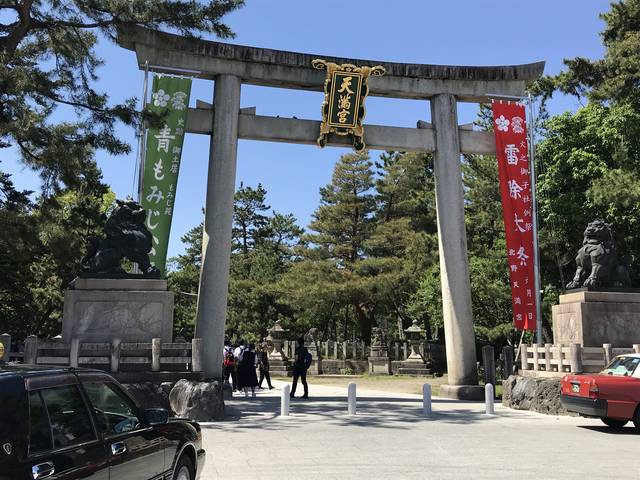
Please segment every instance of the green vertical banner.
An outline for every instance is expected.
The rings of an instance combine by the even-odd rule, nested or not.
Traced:
[[[164,114],[161,128],[148,128],[146,150],[140,202],[147,214],[146,225],[153,236],[153,247],[150,253],[150,260],[165,276],[166,272],[166,259],[174,204],[188,110],[191,85],[191,79],[167,76],[154,76],[151,102],[146,106],[151,111]]]

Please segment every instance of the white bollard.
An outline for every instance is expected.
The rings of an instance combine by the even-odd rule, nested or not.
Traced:
[[[281,397],[281,416],[289,416],[290,406],[290,389],[291,389],[290,385],[286,385],[282,388]]]
[[[485,403],[486,415],[494,415],[494,386],[490,383],[485,385]]]
[[[355,415],[356,413],[356,383],[352,383],[354,382],[348,384],[348,414],[351,415]]]
[[[431,385],[426,382],[423,386],[423,414],[426,416],[430,416],[432,412],[431,391]]]

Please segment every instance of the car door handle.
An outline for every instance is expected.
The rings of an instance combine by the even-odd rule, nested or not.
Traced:
[[[124,442],[118,442],[111,444],[111,446],[112,456],[117,456],[122,454],[126,452],[127,450],[126,446]]]
[[[47,462],[32,466],[32,476],[34,480],[45,478],[50,476],[55,473],[55,468],[53,462]]]

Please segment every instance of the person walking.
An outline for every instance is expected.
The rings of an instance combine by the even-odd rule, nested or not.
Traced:
[[[239,371],[239,366],[242,359],[245,348],[245,342],[242,338],[238,344],[233,351],[235,363],[234,367],[234,371],[236,382],[236,388],[239,392],[241,387],[238,387]]]
[[[308,398],[308,386],[306,378],[307,371],[311,363],[311,355],[308,350],[304,345],[304,337],[297,338],[297,345],[295,352],[293,370],[293,382],[291,390],[290,397],[294,399],[298,380],[300,379],[304,388],[304,393],[302,398]]]
[[[237,385],[236,367],[236,363],[233,349],[230,342],[227,338],[224,343],[223,354],[223,373],[224,383],[229,383],[229,378],[231,378],[232,391],[236,391]]]
[[[256,397],[255,388],[258,384],[258,380],[256,374],[257,358],[255,350],[255,345],[252,343],[245,349],[238,367],[238,388],[244,390],[245,398],[249,396],[249,389],[251,389],[252,397]]]
[[[234,356],[237,364],[242,360],[242,356],[245,349],[245,340],[241,339],[239,342],[238,346],[234,349]]]
[[[265,378],[266,378],[268,386],[270,390],[274,388],[271,383],[269,370],[268,347],[266,343],[263,343],[259,348],[258,355],[259,377],[258,388],[263,390],[262,383]]]

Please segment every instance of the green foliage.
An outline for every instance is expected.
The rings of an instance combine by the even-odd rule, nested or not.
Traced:
[[[546,138],[538,147],[539,160],[544,167],[539,179],[542,257],[545,277],[558,287],[562,289],[566,274],[559,275],[572,260],[582,241],[582,233],[588,222],[598,217],[614,224],[616,237],[623,254],[629,254],[637,260],[640,253],[640,241],[636,234],[640,220],[640,207],[637,201],[640,188],[638,159],[640,152],[640,113],[627,104],[604,106],[595,103],[591,103],[574,114],[566,114],[550,119],[546,124]]]
[[[3,226],[0,235],[0,316],[3,320],[3,329],[20,338],[33,334],[54,336],[60,333],[64,290],[80,268],[80,260],[84,252],[84,238],[88,235],[101,233],[106,214],[114,202],[115,195],[104,188],[92,192],[89,188],[80,191],[66,189],[51,197],[44,197],[32,202],[25,193],[16,191],[7,175],[1,175],[0,186],[4,200],[0,202],[0,222]]]
[[[66,2],[19,0],[0,4],[0,134],[0,148],[12,145],[18,148],[24,163],[40,173],[46,191],[59,189],[63,185],[72,188],[89,178],[96,179],[93,154],[96,149],[103,149],[113,154],[127,153],[131,148],[115,136],[114,126],[119,121],[131,126],[139,121],[134,98],[117,105],[110,105],[108,95],[93,89],[92,84],[97,78],[97,68],[103,63],[94,52],[100,35],[114,40],[119,28],[131,25],[174,29],[184,33],[212,32],[223,38],[232,36],[230,29],[220,21],[223,15],[241,6],[243,0],[213,0],[205,2],[166,0],[140,0],[70,1]],[[75,113],[76,121],[52,123],[53,113],[60,106]]]
[[[0,2],[0,148],[14,147],[24,164],[38,173],[42,181],[42,190],[35,200],[30,197],[31,192],[19,192],[12,184],[9,175],[0,171],[0,328],[22,338],[27,334],[54,335],[59,334],[64,290],[79,269],[79,262],[84,253],[84,237],[101,232],[107,210],[115,197],[102,182],[101,174],[94,160],[95,150],[102,149],[113,155],[129,152],[131,147],[116,137],[115,126],[119,122],[136,127],[142,119],[135,107],[135,98],[111,105],[108,95],[94,89],[98,68],[104,63],[96,56],[95,47],[100,38],[114,40],[118,28],[135,25],[153,28],[167,28],[186,34],[209,32],[224,38],[233,34],[221,20],[224,14],[242,6],[242,0],[179,1],[175,0],[137,0],[73,1],[17,0],[10,2]],[[74,119],[62,122],[57,121],[61,116]]]
[[[203,223],[193,228],[180,238],[185,246],[185,253],[169,259],[169,271],[167,275],[168,288],[175,293],[174,324],[174,334],[192,338],[194,334],[197,302],[202,253],[202,245]]]

